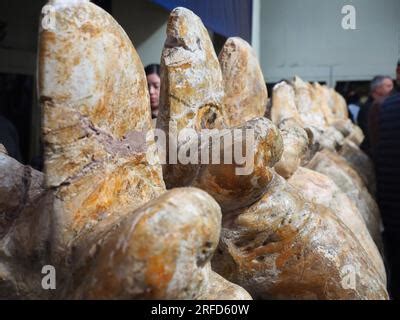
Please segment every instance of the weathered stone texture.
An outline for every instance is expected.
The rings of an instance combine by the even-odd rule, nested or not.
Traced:
[[[245,122],[254,118],[263,117],[265,113],[268,99],[268,94],[265,82],[258,59],[254,51],[248,43],[240,38],[234,37],[227,40],[219,55],[219,60],[221,67],[223,78],[225,91],[224,108],[225,122],[230,126],[238,126],[244,124]]]

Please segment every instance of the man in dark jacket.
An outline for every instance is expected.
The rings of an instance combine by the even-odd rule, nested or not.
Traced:
[[[395,86],[395,90],[400,93],[400,59],[399,59],[396,70],[396,77]]]
[[[376,157],[377,193],[379,206],[380,206],[384,228],[385,252],[388,264],[389,278],[388,284],[391,295],[394,299],[400,299],[400,94],[398,93],[386,99],[382,105],[379,117],[379,140],[377,144]]]
[[[19,139],[17,131],[13,125],[9,120],[4,117],[0,115],[0,144],[3,144],[6,149],[8,154],[12,157],[21,162],[21,158],[19,144]]]
[[[374,104],[375,105],[380,105],[382,101],[392,93],[393,89],[393,80],[388,76],[377,76],[372,79],[370,86],[370,94],[368,99],[366,103],[362,106],[360,111],[358,114],[357,122],[360,127],[363,131],[365,138],[360,148],[370,156],[372,156],[371,149],[369,124],[370,112]]]

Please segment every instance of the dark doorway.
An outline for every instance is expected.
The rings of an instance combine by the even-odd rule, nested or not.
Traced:
[[[17,131],[19,140],[19,147],[22,163],[27,164],[30,162],[30,138],[33,95],[33,91],[34,81],[33,76],[26,75],[8,74],[0,73],[0,115],[1,115],[10,121]]]
[[[93,0],[92,2],[98,6],[102,8],[110,14],[112,14],[112,0]]]
[[[227,39],[226,37],[221,35],[217,33],[213,33],[213,37],[212,38],[215,51],[218,56],[224,46]]]

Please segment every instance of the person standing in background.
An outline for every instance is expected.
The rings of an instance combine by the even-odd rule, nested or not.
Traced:
[[[386,78],[385,81],[387,81],[387,86],[382,89],[382,95],[378,95],[375,99],[369,111],[368,118],[368,123],[369,145],[369,153],[370,157],[374,160],[376,151],[377,144],[379,139],[379,117],[382,105],[386,98],[392,94],[393,94],[393,89],[394,87],[392,78]]]
[[[155,119],[157,118],[159,110],[160,94],[160,87],[161,83],[160,76],[160,65],[158,64],[151,64],[147,66],[146,65],[145,69],[148,85],[148,90],[150,95],[150,99],[152,118]]]
[[[400,177],[400,92],[385,100],[380,109],[379,122],[379,139],[377,144],[375,165],[377,181],[377,200],[380,208],[384,229],[383,236],[388,267],[388,288],[392,298],[400,300],[400,183],[399,185]]]
[[[357,122],[360,127],[363,131],[365,138],[361,146],[361,149],[371,156],[371,140],[370,136],[371,134],[370,130],[373,130],[372,135],[376,134],[376,118],[377,114],[376,110],[379,109],[379,106],[383,101],[386,98],[393,92],[393,81],[391,77],[387,76],[375,76],[372,80],[370,86],[370,92],[369,97],[367,101],[361,108],[358,114]],[[375,110],[370,114],[372,108]],[[374,136],[372,139],[374,140]]]
[[[396,92],[400,93],[400,59],[399,59],[397,64],[396,73],[396,84],[395,88]]]

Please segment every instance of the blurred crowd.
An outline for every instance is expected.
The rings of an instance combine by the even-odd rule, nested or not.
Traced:
[[[349,114],[353,122],[360,126],[364,133],[365,137],[361,147],[370,157],[374,163],[377,182],[377,199],[381,212],[384,230],[383,235],[385,246],[385,254],[388,277],[388,289],[393,299],[400,299],[400,183],[400,65],[400,59],[396,68],[396,80],[384,75],[380,75],[373,78],[370,84],[369,94],[364,104],[356,92],[350,91],[347,95]]]

